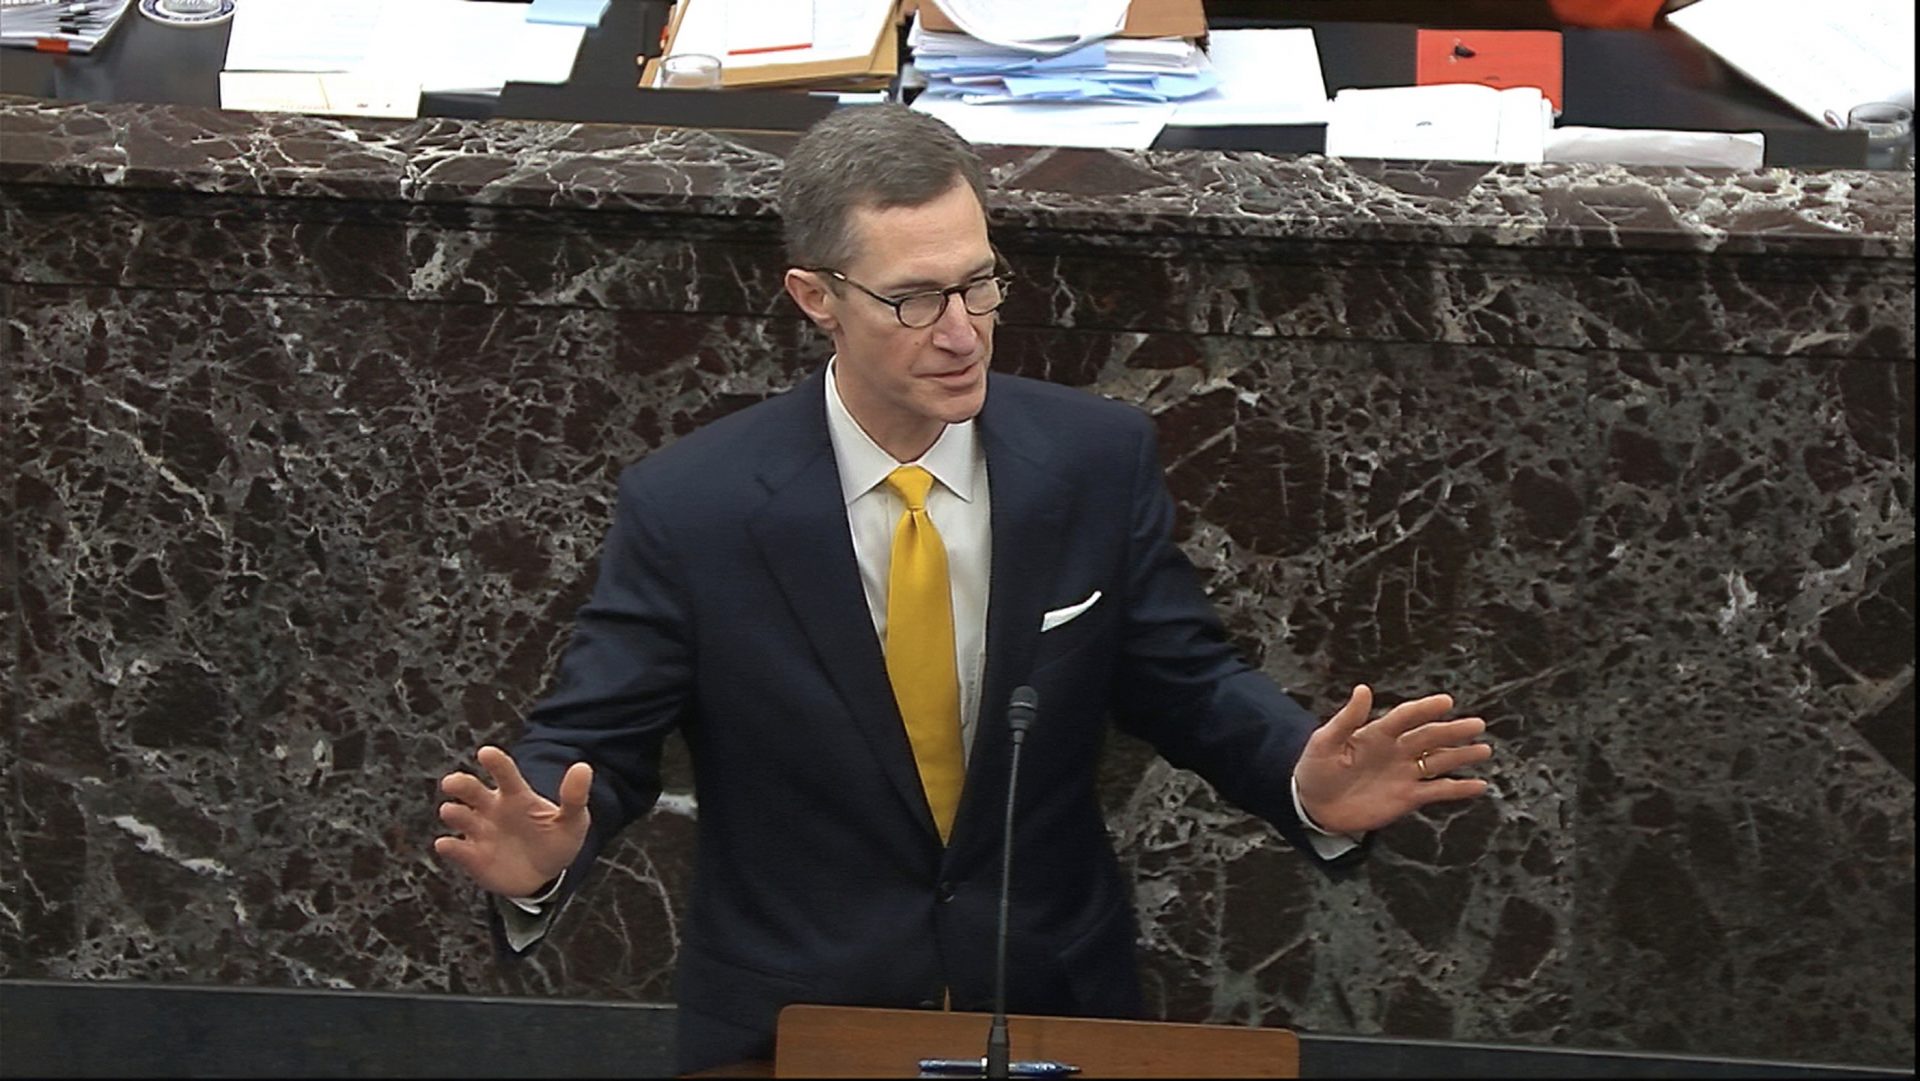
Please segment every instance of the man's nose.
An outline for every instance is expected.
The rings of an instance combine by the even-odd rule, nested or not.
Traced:
[[[937,346],[953,352],[971,352],[978,343],[979,330],[975,323],[976,318],[968,313],[961,296],[956,294],[949,297],[947,305],[935,325],[933,339]]]

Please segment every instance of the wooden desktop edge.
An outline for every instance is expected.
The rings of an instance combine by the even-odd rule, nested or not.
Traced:
[[[1014,1060],[1056,1060],[1081,1067],[1080,1077],[1246,1077],[1291,1078],[1300,1076],[1298,1036],[1286,1029],[1096,1018],[1012,1015],[1008,1022]],[[990,1014],[795,1004],[780,1011],[774,1062],[744,1062],[687,1075],[691,1077],[916,1077],[920,1058],[978,1059],[984,1052]]]

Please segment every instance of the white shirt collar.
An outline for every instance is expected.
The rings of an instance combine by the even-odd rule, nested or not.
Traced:
[[[965,502],[972,502],[978,461],[975,450],[977,436],[974,419],[947,425],[931,447],[915,462],[901,463],[876,444],[850,413],[838,391],[833,359],[829,361],[825,376],[828,426],[845,502],[849,504],[882,483],[893,470],[905,464],[917,464],[928,470],[941,485]]]

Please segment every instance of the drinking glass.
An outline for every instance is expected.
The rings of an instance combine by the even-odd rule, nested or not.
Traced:
[[[721,87],[721,61],[712,55],[693,53],[677,53],[665,57],[660,64],[660,84],[663,88],[682,89],[717,89]]]
[[[1850,110],[1847,119],[1847,128],[1866,132],[1868,142],[1867,165],[1868,169],[1895,169],[1911,164],[1913,147],[1912,108],[1891,102],[1874,102],[1858,105]]]

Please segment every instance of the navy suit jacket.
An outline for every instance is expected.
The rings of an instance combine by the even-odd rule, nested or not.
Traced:
[[[1018,1012],[1120,1016],[1140,1013],[1131,894],[1109,841],[1096,793],[1096,763],[1108,721],[1147,739],[1174,765],[1195,770],[1231,802],[1267,820],[1309,853],[1289,792],[1292,769],[1317,721],[1235,654],[1172,533],[1174,517],[1150,420],[1133,408],[1051,384],[994,373],[979,423],[991,488],[991,580],[979,724],[950,844],[942,846],[920,785],[861,586],[828,430],[821,373],[794,389],[702,428],[625,471],[595,590],[580,614],[552,694],[536,707],[513,754],[536,789],[552,794],[565,767],[582,758],[595,766],[589,837],[568,882],[572,885],[613,834],[656,802],[662,738],[677,726],[689,744],[698,802],[698,852],[676,973],[683,1070],[769,1055],[778,1008],[797,1001],[907,1007],[937,1005],[948,988],[954,1009],[989,1009],[1009,744],[1005,705],[1017,685],[1034,686],[1041,706],[1022,758],[1014,858],[1009,1007]],[[1097,589],[1102,599],[1071,622],[1042,633],[1042,613],[1083,601]]]

